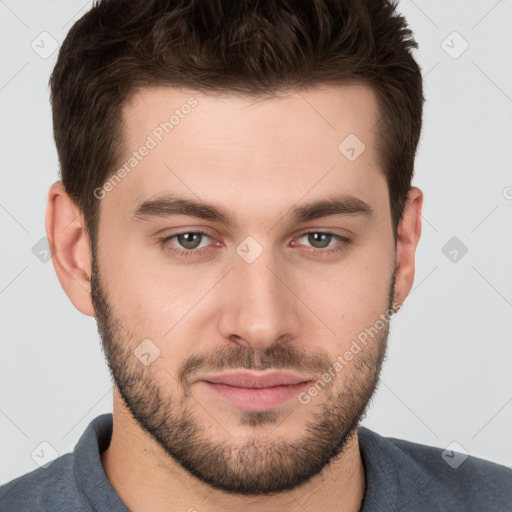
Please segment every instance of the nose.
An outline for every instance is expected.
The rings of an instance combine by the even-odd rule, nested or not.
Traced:
[[[291,276],[285,272],[284,265],[278,266],[271,251],[264,251],[253,263],[248,263],[235,255],[234,269],[225,277],[230,280],[225,284],[218,327],[222,336],[238,344],[260,350],[266,350],[276,343],[283,343],[298,336],[300,327],[300,322],[297,312],[297,304],[298,300],[293,293],[286,285]]]

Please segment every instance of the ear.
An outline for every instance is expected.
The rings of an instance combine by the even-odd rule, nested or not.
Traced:
[[[51,186],[48,197],[46,216],[46,231],[52,253],[52,260],[58,278],[66,294],[77,309],[84,314],[90,316],[95,316],[94,308],[92,304],[90,282],[92,258],[89,237],[85,229],[83,215],[80,209],[67,193],[62,182],[56,182]]]
[[[415,253],[421,234],[421,216],[423,201],[423,193],[418,187],[411,187],[408,196],[404,209],[403,214],[398,226],[395,262],[396,266],[395,295],[398,303],[403,304],[411,289],[414,281],[415,265]]]

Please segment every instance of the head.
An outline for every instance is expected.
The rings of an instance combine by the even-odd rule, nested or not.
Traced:
[[[228,492],[257,495],[288,490],[312,478],[344,451],[375,390],[385,353],[390,318],[411,290],[414,274],[414,252],[420,236],[421,191],[411,186],[416,149],[420,135],[423,99],[421,73],[411,54],[416,42],[392,3],[384,0],[231,2],[193,2],[105,0],[98,3],[73,26],[63,44],[51,80],[55,140],[60,160],[62,181],[51,188],[47,218],[48,237],[55,247],[54,266],[66,292],[79,311],[95,317],[117,391],[136,422],[172,459],[204,482]],[[262,409],[225,402],[203,380],[214,372],[243,368],[261,371],[283,369],[306,375],[310,384],[282,405]]]

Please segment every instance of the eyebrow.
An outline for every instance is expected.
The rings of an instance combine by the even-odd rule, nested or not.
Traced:
[[[214,205],[203,202],[168,194],[164,196],[146,200],[139,204],[133,211],[134,220],[149,220],[155,217],[164,217],[176,215],[185,215],[209,221],[218,222],[230,227],[235,224],[234,215],[228,211]],[[373,209],[365,202],[353,196],[344,194],[337,194],[326,198],[302,205],[296,205],[283,217],[296,222],[304,222],[336,215],[362,215],[369,216],[373,215]]]

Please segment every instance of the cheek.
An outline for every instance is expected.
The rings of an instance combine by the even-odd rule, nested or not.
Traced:
[[[164,259],[155,248],[149,249],[126,240],[122,242],[112,237],[101,248],[103,254],[97,254],[101,262],[100,271],[103,285],[110,301],[115,307],[115,315],[123,324],[135,340],[148,338],[155,341],[163,351],[168,341],[184,330],[184,326],[189,326],[190,320],[195,318],[194,312],[199,302],[217,282],[218,278],[215,272],[207,273],[185,265],[173,265]],[[116,246],[123,248],[117,251]]]
[[[330,328],[335,333],[337,354],[344,351],[351,341],[367,328],[374,326],[381,314],[385,314],[389,307],[389,297],[393,267],[393,249],[377,243],[373,247],[369,246],[356,252],[345,262],[336,267],[332,267],[328,274],[324,271],[314,279],[308,279],[308,292],[305,296],[309,297],[320,317]]]

